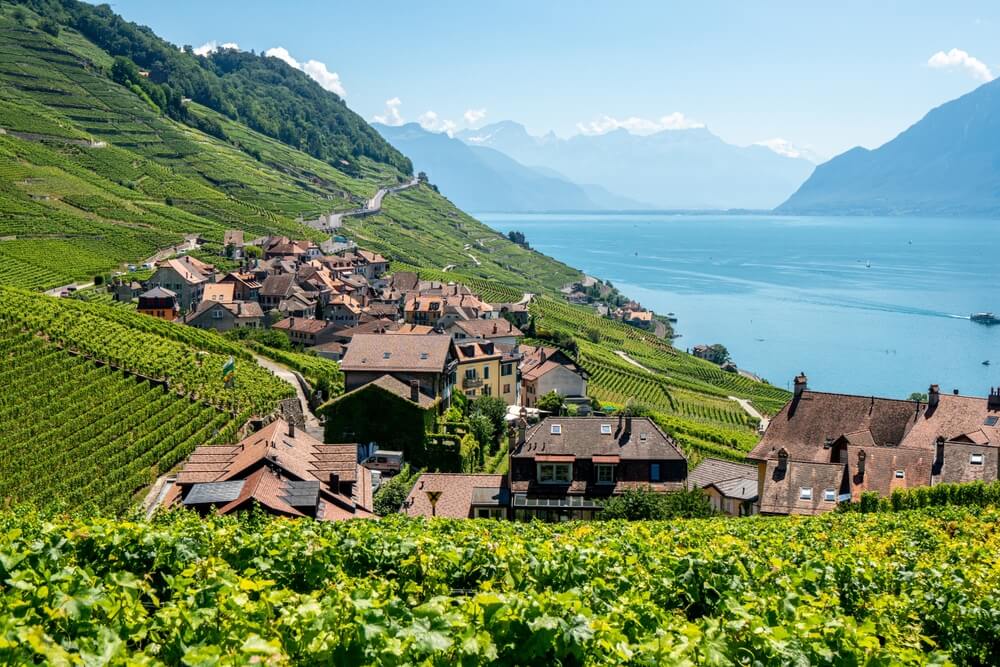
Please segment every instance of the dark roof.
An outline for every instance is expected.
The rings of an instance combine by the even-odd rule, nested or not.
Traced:
[[[819,514],[835,509],[837,496],[848,491],[844,464],[788,461],[783,464],[777,459],[767,460],[763,493],[760,502],[760,512],[776,514]],[[825,489],[835,489],[835,499],[831,501],[825,499]],[[802,488],[811,489],[811,499],[804,499],[800,497]]]
[[[417,480],[404,503],[403,512],[410,516],[432,517],[432,509],[428,493],[440,492],[433,513],[437,517],[460,518],[468,518],[477,497],[484,500],[483,505],[497,505],[496,501],[491,499],[507,492],[507,479],[506,475],[486,474],[433,473],[423,473]]]
[[[756,482],[758,475],[758,469],[756,465],[735,462],[712,458],[705,458],[688,475],[689,488],[703,488],[710,484],[730,480],[735,478],[750,479],[754,481],[755,489],[754,495],[756,495]]]
[[[235,481],[199,483],[193,485],[183,502],[184,505],[215,504],[228,503],[240,496],[244,483],[243,479]]]
[[[441,372],[445,369],[452,347],[452,338],[441,335],[396,335],[388,333],[385,334],[356,334],[352,338],[341,365],[342,371],[423,372]]]
[[[665,434],[648,418],[636,417],[632,419],[631,433],[626,431],[626,421],[613,417],[547,417],[527,433],[525,442],[517,447],[512,456],[523,458],[533,458],[537,455],[572,455],[578,458],[589,458],[595,455],[619,455],[621,459],[644,460],[685,460],[684,456],[670,437]],[[561,433],[552,434],[552,425],[559,425]],[[602,433],[602,425],[610,425],[610,433]]]
[[[154,298],[163,299],[167,298],[176,299],[176,293],[170,290],[157,286],[139,295],[139,299],[147,299]]]
[[[281,500],[294,507],[315,507],[319,498],[320,490],[320,481],[287,481],[285,485],[285,490],[284,495],[280,496]]]
[[[279,275],[269,275],[265,280],[260,289],[260,295],[270,297],[285,297],[290,295],[295,279],[295,275],[291,273],[284,273]]]
[[[756,478],[750,479],[743,477],[730,479],[717,482],[713,482],[708,485],[717,489],[722,496],[742,500],[753,500],[757,498],[758,494],[758,483]]]
[[[787,403],[771,421],[761,441],[748,455],[749,459],[762,460],[776,457],[778,450],[784,447],[792,460],[807,461],[829,461],[830,452],[823,447],[826,439],[835,440],[845,434],[858,434],[869,430],[871,440],[878,446],[899,445],[915,422],[917,403],[910,401],[809,391],[805,390],[800,397]]]
[[[388,374],[384,374],[376,379],[348,392],[329,400],[325,405],[329,405],[337,403],[356,394],[374,389],[385,391],[405,400],[412,402],[410,386]],[[418,391],[418,399],[415,404],[425,410],[433,408],[437,403],[437,399],[432,398],[423,393]]]

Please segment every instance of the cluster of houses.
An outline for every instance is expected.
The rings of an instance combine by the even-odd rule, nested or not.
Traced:
[[[795,378],[793,397],[770,422],[760,441],[743,462],[706,459],[690,470],[682,449],[648,417],[589,414],[585,371],[560,349],[523,344],[526,305],[488,303],[464,285],[423,280],[411,272],[388,273],[388,261],[376,253],[352,248],[330,255],[312,244],[279,237],[256,240],[264,256],[222,276],[209,264],[188,256],[161,261],[138,297],[141,312],[206,328],[268,327],[285,332],[293,343],[340,362],[346,391],[323,406],[327,444],[280,418],[233,446],[198,448],[162,495],[162,502],[202,511],[237,512],[255,503],[278,515],[329,520],[373,516],[372,496],[379,477],[362,464],[375,448],[407,450],[413,437],[422,438],[459,391],[467,397],[496,396],[510,406],[507,474],[425,473],[419,476],[400,510],[410,516],[560,521],[596,519],[606,499],[636,487],[664,493],[701,488],[715,509],[730,516],[820,514],[871,491],[885,497],[895,490],[946,483],[997,480],[1000,467],[1000,388],[981,398],[943,392],[932,384],[925,402],[811,391],[804,373]],[[578,405],[577,416],[539,415],[534,406],[551,391]],[[136,286],[115,285],[125,295]]]

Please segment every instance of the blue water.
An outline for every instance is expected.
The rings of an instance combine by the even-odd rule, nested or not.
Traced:
[[[1000,311],[1000,220],[644,214],[640,215],[482,214],[479,218],[501,232],[522,230],[533,248],[612,283],[629,296],[660,313],[675,312],[678,348],[717,342],[726,345],[737,364],[785,388],[797,372],[806,371],[811,389],[902,398],[935,382],[945,390],[985,396],[990,385],[1000,385],[1000,329],[969,322],[970,312]]]

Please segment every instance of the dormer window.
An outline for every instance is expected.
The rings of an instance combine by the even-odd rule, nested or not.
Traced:
[[[901,469],[897,470],[896,470],[894,475],[896,479],[905,479],[905,471]]]
[[[560,435],[561,433],[561,424],[552,424],[550,428],[550,433],[553,435]]]
[[[601,434],[605,434],[605,435],[613,433],[612,432],[612,425],[608,423],[602,423],[600,429],[601,427]]]
[[[423,360],[427,360],[429,356],[427,352],[421,352],[420,355],[420,359]]]
[[[647,440],[647,433],[643,433],[645,432],[641,433],[640,434],[640,441],[644,441]]]
[[[812,487],[800,487],[800,493],[799,498],[803,500],[812,500]]]
[[[970,455],[970,461],[969,461],[971,465],[984,465],[984,455],[980,453],[974,453]]]
[[[390,359],[391,357],[391,352],[386,351],[386,352],[383,353],[383,359]]]

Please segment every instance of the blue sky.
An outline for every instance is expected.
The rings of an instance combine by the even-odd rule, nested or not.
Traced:
[[[428,0],[424,2],[280,2],[213,0],[118,0],[112,7],[128,19],[145,24],[176,44],[236,43],[244,50],[282,49],[330,89],[343,90],[348,104],[367,119],[396,117],[385,101],[406,121],[422,119],[429,128],[457,128],[508,119],[522,122],[536,135],[552,130],[561,136],[622,126],[642,131],[701,123],[731,143],[746,144],[778,138],[828,157],[858,144],[872,148],[892,138],[933,107],[969,91],[1000,72],[1000,4],[991,2],[946,3],[872,2],[805,3],[801,2],[742,3],[588,2],[553,1],[478,3]]]

